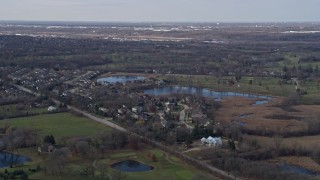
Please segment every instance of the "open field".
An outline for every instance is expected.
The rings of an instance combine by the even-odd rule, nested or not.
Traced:
[[[86,136],[94,135],[98,132],[103,131],[110,131],[110,128],[101,124],[91,121],[84,117],[77,116],[73,114],[69,113],[55,113],[57,114],[52,114],[40,115],[28,117],[17,118],[5,120],[0,121],[0,126],[7,123],[14,127],[26,127],[38,129],[42,135],[49,135],[51,134],[58,139],[63,137]]]
[[[193,167],[185,164],[183,161],[173,156],[168,155],[163,151],[149,147],[144,147],[137,151],[129,149],[124,149],[113,151],[109,151],[100,158],[96,159],[86,158],[82,158],[77,156],[73,156],[65,167],[69,171],[61,176],[54,176],[44,173],[43,171],[34,173],[28,172],[28,168],[35,168],[39,165],[41,167],[45,167],[50,154],[38,155],[36,147],[18,149],[20,154],[31,158],[33,160],[24,164],[24,165],[12,168],[1,168],[4,169],[8,169],[8,171],[19,170],[21,169],[29,173],[29,179],[45,179],[52,180],[56,179],[67,180],[71,180],[88,179],[84,176],[79,175],[83,168],[90,166],[93,166],[94,161],[96,161],[95,166],[105,165],[107,168],[107,173],[115,178],[117,172],[110,168],[111,164],[122,160],[131,159],[153,166],[155,169],[148,172],[124,173],[127,179],[169,179],[186,180],[191,179],[199,173],[205,174],[205,172],[200,172]],[[55,114],[38,115],[30,117],[16,118],[0,121],[0,126],[7,123],[13,127],[27,127],[39,129],[42,135],[53,134],[58,140],[64,137],[88,136],[93,135],[100,131],[110,131],[110,128],[89,120],[83,117],[79,117],[70,113],[59,113]],[[96,170],[95,177],[90,177],[90,179],[101,179],[101,175],[97,167]],[[151,155],[156,155],[156,161],[152,160]]]
[[[299,147],[299,146],[308,150],[313,150],[318,148],[319,146],[320,148],[320,135],[316,135],[314,136],[308,136],[294,137],[282,138],[281,141],[281,146],[284,147]],[[274,141],[275,141],[273,137],[257,136],[249,136],[249,138],[254,139],[256,139],[259,145],[263,147],[273,147],[274,145]]]
[[[0,114],[2,117],[6,117],[15,116],[15,115],[28,113],[29,114],[37,114],[48,113],[47,108],[27,108],[19,109],[19,107],[15,104],[13,105],[6,105],[0,106]]]
[[[319,143],[320,145],[320,136],[318,135],[310,136],[290,137],[286,138],[258,136],[255,136],[251,135],[246,137],[249,137],[247,138],[256,141],[259,145],[260,147],[265,148],[278,148],[297,149],[301,151],[316,152],[320,148]],[[309,170],[314,172],[318,172],[320,171],[320,167],[319,163],[316,162],[314,158],[309,157],[305,156],[283,156],[281,157],[276,157],[278,158],[268,160],[268,162],[275,163],[284,163],[295,166],[302,167]],[[310,154],[310,156],[314,156],[314,154]]]
[[[289,112],[279,107],[283,99],[284,98],[278,97],[273,97],[269,103],[261,105],[252,105],[253,101],[248,99],[240,98],[232,97],[234,98],[226,98],[222,101],[222,105],[220,109],[216,111],[216,120],[220,122],[225,125],[235,124],[237,125],[241,125],[245,128],[261,132],[262,133],[265,131],[272,131],[280,133],[299,132],[303,132],[308,130],[307,120],[314,118],[318,115],[319,105],[306,105],[292,106],[293,111]]]

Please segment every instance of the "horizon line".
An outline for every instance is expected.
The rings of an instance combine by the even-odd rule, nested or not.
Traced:
[[[220,23],[224,23],[237,24],[235,23],[244,24],[246,23],[251,24],[256,23],[260,24],[271,23],[283,23],[281,24],[290,23],[294,23],[298,24],[307,23],[320,23],[320,19],[319,21],[156,21],[158,20],[152,21],[130,21],[102,20],[6,20],[0,19],[0,22],[25,22],[42,23],[46,22],[61,23],[126,23],[130,24],[137,23],[176,23],[215,23],[215,24]]]

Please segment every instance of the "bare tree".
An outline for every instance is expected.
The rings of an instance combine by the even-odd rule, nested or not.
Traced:
[[[81,175],[86,177],[87,180],[91,177],[94,178],[95,174],[95,168],[92,166],[87,166],[81,169],[81,173],[80,173]]]
[[[71,157],[71,151],[67,148],[60,148],[62,149],[57,149],[53,151],[47,163],[48,169],[49,170],[50,170],[52,175],[58,175],[62,176],[65,172],[65,168],[67,163],[69,162],[69,158]]]
[[[106,164],[99,164],[97,167],[99,172],[100,172],[101,179],[105,179],[106,175],[107,175],[108,165]]]
[[[123,172],[119,170],[116,170],[113,176],[115,180],[123,180],[127,178],[127,175]]]

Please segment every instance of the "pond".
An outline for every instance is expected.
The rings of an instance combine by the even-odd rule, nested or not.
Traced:
[[[146,78],[142,76],[112,76],[110,77],[104,78],[100,78],[96,81],[99,83],[110,83],[108,84],[123,83],[131,81],[142,80],[143,80]]]
[[[112,168],[120,171],[127,172],[142,172],[149,171],[154,169],[153,167],[139,162],[134,160],[127,160],[119,162],[118,162],[111,165]]]
[[[279,166],[282,170],[286,171],[300,174],[313,175],[319,176],[320,174],[320,172],[314,172],[304,168],[296,166],[294,166],[286,164],[280,164]]]
[[[238,117],[241,119],[246,118],[252,115],[252,113],[248,113],[250,114],[242,114]]]
[[[219,101],[224,97],[235,97],[235,96],[248,98],[249,99],[260,99],[256,101],[255,101],[254,105],[260,105],[268,103],[271,98],[271,97],[246,93],[233,92],[229,92],[215,91],[203,88],[190,87],[178,86],[168,86],[166,87],[156,88],[144,90],[145,94],[157,96],[161,95],[178,94],[189,94],[200,95],[206,97],[211,97],[218,101]]]
[[[11,165],[11,164],[14,165],[22,164],[26,162],[31,161],[31,159],[25,156],[21,156],[23,155],[9,153],[1,152],[0,155],[0,168],[7,167]]]

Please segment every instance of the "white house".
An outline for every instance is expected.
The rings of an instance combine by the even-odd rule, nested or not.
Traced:
[[[132,112],[137,113],[138,111],[138,107],[132,107]]]
[[[49,106],[48,109],[48,111],[52,112],[50,111],[55,111],[56,109],[57,108],[53,106]]]
[[[221,137],[213,137],[209,136],[208,138],[204,138],[204,136],[201,140],[201,142],[204,144],[206,144],[210,147],[217,147],[222,145],[222,142]]]
[[[206,145],[207,139],[203,137],[201,140],[201,141],[204,145],[205,143]]]

